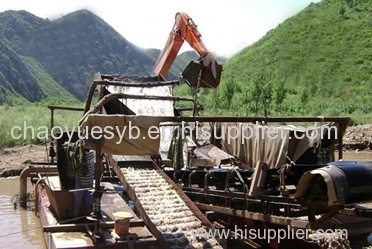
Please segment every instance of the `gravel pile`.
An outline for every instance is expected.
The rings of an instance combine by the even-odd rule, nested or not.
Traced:
[[[371,123],[366,125],[361,125],[348,127],[344,135],[343,140],[344,148],[347,150],[372,150],[372,127]]]
[[[352,249],[351,244],[350,246],[350,241],[342,236],[342,234],[339,236],[334,236],[337,234],[328,234],[324,233],[321,237],[323,238],[319,239],[313,239],[315,240],[314,242],[318,244],[321,249]],[[310,239],[312,239],[312,235],[309,235]],[[315,234],[318,236],[320,236],[320,234]]]
[[[144,209],[153,223],[162,234],[165,240],[171,249],[182,249],[200,248],[223,249],[214,238],[208,238],[204,236],[196,238],[195,231],[203,231],[204,228],[201,222],[190,210],[174,189],[168,184],[164,178],[153,169],[127,168],[122,168],[125,179],[135,192]]]

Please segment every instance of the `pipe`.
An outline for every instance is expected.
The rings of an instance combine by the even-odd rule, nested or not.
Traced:
[[[208,178],[213,174],[213,171],[212,170],[208,170],[206,174],[204,176],[204,190],[208,190],[209,188]]]
[[[179,101],[193,101],[193,99],[183,97],[171,96],[164,96],[144,95],[125,94],[123,93],[112,93],[106,95],[96,103],[96,105],[92,107],[89,111],[86,112],[80,120],[78,124],[80,126],[88,115],[96,113],[100,111],[101,107],[112,100],[121,99],[119,98],[128,99],[141,99],[158,100]]]
[[[196,172],[196,170],[194,170],[189,174],[188,179],[188,187],[191,187],[192,179],[192,174],[193,176]]]
[[[35,194],[35,215],[37,215],[39,211],[39,195],[38,190],[37,188],[39,184],[43,184],[45,183],[45,179],[40,177],[39,175],[39,178],[35,185],[35,190],[34,188]]]
[[[20,206],[25,209],[27,204],[27,178],[34,174],[37,175],[37,173],[41,172],[50,173],[58,173],[57,166],[52,166],[44,167],[33,166],[29,165],[29,166],[23,169],[20,175]]]
[[[84,114],[89,111],[91,103],[92,98],[95,90],[98,85],[103,85],[107,86],[108,85],[112,86],[135,87],[156,87],[161,86],[174,85],[179,84],[179,81],[167,81],[161,82],[163,81],[149,82],[141,82],[143,83],[137,82],[131,82],[103,80],[93,80],[93,83],[92,83],[88,92],[88,95],[85,108],[84,109]]]

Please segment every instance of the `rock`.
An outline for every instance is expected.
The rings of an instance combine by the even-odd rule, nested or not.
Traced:
[[[367,125],[352,126],[347,128],[343,138],[343,148],[347,150],[356,150],[360,151],[365,150],[372,150],[372,124],[365,124]]]

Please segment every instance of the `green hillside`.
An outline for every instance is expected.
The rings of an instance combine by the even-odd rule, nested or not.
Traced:
[[[67,90],[82,101],[86,96],[87,90],[87,86],[91,83],[92,75],[96,72],[118,74],[136,74],[147,75],[150,69],[153,64],[153,60],[141,52],[137,47],[130,43],[101,19],[89,11],[81,10],[67,15],[46,25],[33,35],[33,43],[29,47],[29,55],[36,59],[55,80]]]
[[[0,56],[1,60],[0,67],[0,104],[16,105],[22,103],[39,101],[43,99],[48,99],[50,103],[64,96],[62,101],[66,104],[77,100],[65,90],[55,81],[45,71],[38,62],[28,55],[29,47],[35,31],[49,22],[24,11],[7,11],[0,14]]]
[[[160,49],[142,49],[129,42],[100,18],[87,10],[81,10],[74,12],[55,20],[42,19],[26,11],[11,11],[0,12],[0,56],[2,63],[0,63],[0,104],[16,105],[20,103],[30,102],[69,103],[79,100],[84,101],[94,73],[132,75],[150,75],[160,52]],[[177,58],[168,76],[170,80],[178,79],[180,73],[187,64],[189,60],[197,58],[196,54],[191,51],[182,54]]]
[[[316,4],[311,4],[297,15],[290,18],[268,33],[257,42],[239,52],[224,64],[221,84],[216,90],[204,89],[200,92],[200,101],[204,108],[204,115],[257,115],[284,116],[302,115],[311,116],[347,115],[352,117],[354,123],[372,122],[372,69],[371,64],[372,52],[371,48],[372,0],[324,0]],[[9,103],[50,101],[59,102],[84,101],[92,76],[96,72],[107,74],[150,75],[160,51],[156,49],[147,50],[139,48],[129,42],[97,16],[86,10],[79,10],[56,20],[41,19],[25,11],[7,11],[0,14],[0,93],[0,104]],[[180,72],[190,59],[197,59],[197,55],[192,51],[181,54],[174,63],[168,79],[177,79]],[[175,93],[184,96],[191,92],[185,84],[176,88]]]
[[[372,0],[324,0],[316,4],[311,4],[297,15],[286,20],[276,28],[268,32],[262,39],[241,51],[230,59],[225,65],[221,84],[218,90],[202,92],[203,104],[210,113],[241,115],[264,115],[264,102],[269,116],[292,115],[350,115],[355,122],[371,122],[372,102],[372,4]]]

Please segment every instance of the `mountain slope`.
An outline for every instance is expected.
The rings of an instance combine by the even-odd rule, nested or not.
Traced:
[[[153,64],[153,60],[147,56],[132,44],[125,39],[101,19],[89,11],[83,10],[67,15],[49,24],[36,32],[33,38],[32,46],[29,47],[29,54],[41,63],[46,70],[50,73],[52,77],[70,92],[80,99],[84,99],[86,95],[86,89],[91,80],[93,72],[120,74],[133,74],[148,75],[151,67]]]
[[[16,11],[11,10],[0,13],[0,36],[1,40],[5,42],[17,53],[21,53],[23,54],[27,52],[29,46],[33,39],[32,39],[35,32],[36,31],[50,22],[46,20],[38,17],[28,12],[24,11]]]
[[[30,101],[35,101],[39,100],[44,97],[42,92],[35,78],[31,74],[26,65],[23,61],[21,56],[20,56],[9,47],[4,42],[0,41],[0,56],[2,59],[2,63],[0,63],[0,70],[1,74],[0,81],[0,85],[3,89],[4,93],[9,90],[15,93],[17,93],[26,98],[26,95]]]
[[[133,75],[150,75],[160,52],[158,49],[142,49],[133,45],[100,18],[87,10],[79,10],[52,21],[40,18],[25,11],[7,11],[0,14],[0,53],[4,62],[0,65],[0,104],[7,102],[6,98],[19,98],[21,102],[28,101],[33,102],[45,99],[57,99],[63,97],[63,101],[69,102],[75,99],[84,100],[91,80],[94,73],[99,72],[106,74]],[[190,51],[182,54],[177,58],[169,74],[168,79],[176,79],[189,60],[198,58],[194,52]]]
[[[355,112],[369,113],[372,109],[370,105],[372,98],[372,45],[370,31],[372,27],[372,0],[324,0],[319,3],[310,5],[298,14],[286,20],[276,28],[268,32],[264,37],[254,44],[242,50],[226,63],[221,86],[223,89],[232,78],[238,87],[233,98],[237,107],[241,106],[245,108],[255,102],[253,92],[251,88],[257,78],[262,77],[262,84],[272,84],[278,79],[284,79],[287,94],[282,107],[284,113],[291,114],[295,113],[323,115],[351,114]],[[272,100],[270,108],[274,109],[274,104]],[[242,114],[245,110],[240,110]]]
[[[148,56],[140,49],[126,40],[101,19],[87,10],[80,10],[53,21],[45,20],[25,11],[7,11],[0,14],[0,53],[3,63],[0,64],[0,104],[6,102],[5,99],[10,96],[20,96],[21,101],[28,101],[33,102],[45,99],[56,99],[62,97],[67,102],[75,99],[84,100],[93,74],[97,72],[113,74],[142,75],[149,75],[156,59]]]

